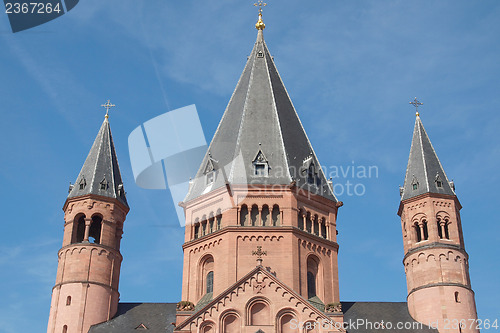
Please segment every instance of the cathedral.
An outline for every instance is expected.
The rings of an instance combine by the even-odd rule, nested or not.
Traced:
[[[291,332],[374,332],[385,330],[392,332],[442,332],[471,333],[480,332],[469,322],[477,319],[475,300],[468,273],[468,256],[465,250],[460,217],[461,205],[417,113],[399,209],[404,247],[403,260],[408,292],[407,302],[343,302],[339,293],[337,219],[343,203],[336,198],[331,180],[326,177],[279,74],[264,39],[264,24],[261,10],[256,24],[257,38],[243,71],[197,173],[181,205],[185,215],[182,297],[178,303],[120,303],[119,282],[122,259],[120,245],[126,217],[131,207],[127,201],[107,114],[74,185],[70,186],[69,194],[64,204],[64,230],[62,247],[58,252],[58,269],[52,296],[47,333],[205,332],[252,333]],[[411,102],[418,109],[419,101]]]

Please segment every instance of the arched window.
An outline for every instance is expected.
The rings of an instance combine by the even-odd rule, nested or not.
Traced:
[[[294,321],[296,324],[296,320],[294,315],[290,313],[286,313],[279,318],[279,322],[278,325],[280,330],[278,331],[281,333],[292,333],[299,332],[298,327],[298,325],[294,325]]]
[[[207,233],[207,222],[205,218],[201,223],[202,231],[202,236],[206,235]]]
[[[98,215],[94,215],[93,217],[92,215],[92,220],[89,233],[89,242],[97,244],[100,244],[101,240],[102,219],[102,217]]]
[[[251,225],[253,226],[257,226],[259,223],[258,219],[259,213],[259,211],[257,205],[253,205],[251,211]]]
[[[209,231],[207,232],[212,233],[214,230],[214,217],[210,217],[209,220]]]
[[[264,205],[262,209],[261,214],[262,225],[264,226],[268,226],[269,224],[269,207],[266,205]]]
[[[455,291],[454,295],[455,301],[456,303],[460,303],[459,292],[457,291]]]
[[[272,225],[274,226],[278,226],[281,224],[280,217],[280,210],[278,205],[274,205],[273,207],[272,214]]]
[[[221,226],[222,214],[220,209],[218,209],[217,212],[216,220],[217,230],[220,230],[221,228]]]
[[[326,240],[327,234],[326,221],[324,217],[321,222],[322,222],[321,225],[321,237],[325,238]]]
[[[319,216],[315,215],[314,220],[314,225],[313,223],[314,229],[314,234],[317,236],[319,236],[319,224],[318,217]]]
[[[307,259],[307,289],[308,299],[313,298],[311,297],[317,296],[317,292],[318,292],[317,288],[319,284],[318,282],[319,264],[319,260],[316,256],[312,255],[310,255]]]
[[[248,213],[248,207],[246,205],[242,205],[240,212],[240,225],[243,226],[247,225]]]
[[[223,333],[236,333],[241,332],[241,326],[239,318],[236,314],[231,314],[226,315],[223,319],[222,322]]]
[[[300,230],[304,230],[304,219],[302,211],[299,210],[298,215],[298,227]]]
[[[200,260],[199,264],[198,279],[199,283],[198,290],[199,294],[198,294],[201,299],[206,293],[213,292],[214,270],[214,260],[213,255],[207,254]]]
[[[308,271],[307,274],[307,282],[308,298],[312,298],[312,297],[316,296],[316,277],[314,273],[310,271]]]
[[[443,239],[444,237],[443,232],[443,228],[442,223],[440,218],[438,218],[437,221],[438,234],[440,239]]]
[[[424,240],[427,240],[428,238],[428,234],[427,221],[423,221],[423,232]]]
[[[74,243],[79,243],[83,242],[85,233],[85,216],[83,215],[79,215],[75,220],[76,226],[74,229],[76,232],[76,237],[74,237]]]
[[[67,296],[66,302],[66,306],[72,305],[71,304],[71,296]]]
[[[417,221],[414,225],[415,232],[416,234],[416,238],[417,242],[420,242],[422,239],[420,228],[419,224],[418,223]]]
[[[269,325],[270,323],[270,313],[269,306],[265,303],[261,301],[257,301],[251,305],[249,309],[250,315],[249,317],[250,321],[250,325]]]
[[[450,239],[449,232],[449,228],[448,228],[450,223],[449,222],[449,221],[445,219],[444,230],[444,235],[446,239]]]
[[[215,333],[214,324],[211,322],[206,322],[202,324],[200,328],[200,333]]]
[[[62,333],[67,333],[68,329],[67,325],[64,325],[62,331]]]
[[[310,213],[307,213],[306,220],[306,231],[310,233],[312,232],[312,222]]]
[[[194,231],[194,239],[195,239],[199,238],[200,234],[199,236],[200,230],[200,224],[198,222],[195,224]]]
[[[206,293],[212,293],[213,291],[214,274],[213,271],[210,271],[206,276]]]

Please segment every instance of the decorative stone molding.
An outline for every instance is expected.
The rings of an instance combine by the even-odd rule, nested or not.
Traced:
[[[195,307],[194,303],[193,303],[189,301],[181,301],[179,302],[178,302],[176,307],[177,311],[193,311]]]
[[[342,304],[338,302],[334,303],[330,303],[326,305],[325,306],[325,312],[328,313],[341,313],[342,311]]]

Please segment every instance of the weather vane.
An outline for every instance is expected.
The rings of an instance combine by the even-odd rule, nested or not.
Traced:
[[[411,104],[415,107],[416,111],[416,116],[419,116],[418,107],[421,105],[423,105],[423,103],[419,102],[415,96],[414,101],[408,103]]]
[[[106,113],[105,118],[108,118],[109,117],[108,113],[109,115],[109,110],[113,107],[117,106],[115,105],[110,103],[110,102],[109,98],[106,103],[101,105],[102,107],[106,108]]]
[[[266,3],[265,3],[261,0],[260,0],[256,3],[254,3],[254,6],[259,7],[259,18],[255,26],[257,30],[261,30],[265,29],[265,25],[262,19],[262,8],[268,4]]]

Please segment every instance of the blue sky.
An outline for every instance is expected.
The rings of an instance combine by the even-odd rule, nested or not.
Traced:
[[[84,0],[67,15],[26,32],[11,34],[6,15],[0,15],[0,157],[0,179],[2,216],[0,239],[0,332],[44,332],[46,328],[63,228],[63,207],[69,183],[74,182],[103,119],[104,110],[99,106],[109,99],[118,106],[111,110],[110,121],[131,210],[125,223],[122,245],[123,262],[120,285],[122,302],[175,302],[180,301],[183,231],[178,224],[169,192],[139,189],[134,183],[127,147],[128,134],[143,122],[170,110],[196,103],[207,141],[211,139],[255,41],[257,12],[250,1],[152,1]],[[398,186],[403,183],[414,122],[414,111],[408,103],[415,95],[422,101],[421,118],[449,178],[454,180],[462,206],[462,221],[479,318],[495,320],[500,312],[499,257],[500,226],[497,212],[500,154],[500,93],[500,3],[495,0],[471,1],[309,1],[270,1],[264,12],[265,39],[321,163],[327,166],[377,166],[379,177],[334,179],[337,183],[362,183],[367,192],[362,196],[339,196],[344,203],[338,216],[340,293],[343,301],[404,301],[406,297],[401,229],[397,211],[399,203]]]

